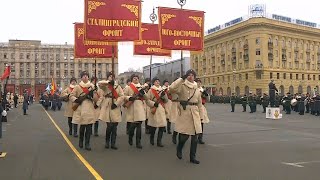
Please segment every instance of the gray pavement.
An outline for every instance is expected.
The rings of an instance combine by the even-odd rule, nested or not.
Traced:
[[[296,113],[289,115],[283,114],[283,119],[279,120],[265,119],[265,114],[261,113],[263,108],[258,106],[258,112],[251,114],[247,112],[242,112],[242,107],[238,104],[234,113],[230,113],[230,106],[226,104],[208,104],[208,111],[211,122],[205,126],[205,132],[204,139],[207,144],[198,146],[197,158],[202,162],[198,165],[189,164],[189,153],[190,141],[185,145],[183,160],[178,160],[175,155],[175,146],[171,142],[171,135],[164,134],[164,149],[148,144],[149,137],[143,133],[142,140],[143,150],[137,149],[128,145],[124,122],[119,125],[117,143],[119,150],[104,149],[104,137],[106,125],[101,122],[99,128],[99,137],[92,137],[92,151],[89,152],[78,148],[78,139],[67,135],[67,136],[82,155],[104,179],[120,180],[124,179],[177,180],[210,180],[214,179],[239,180],[273,180],[277,179],[300,180],[316,180],[320,179],[320,174],[318,170],[320,166],[320,118],[309,114],[301,116]],[[20,108],[9,112],[9,122],[4,124],[4,138],[0,140],[1,148],[9,153],[4,159],[0,159],[0,179],[95,179],[75,155],[50,120],[40,105],[31,105],[27,116],[22,116]],[[67,120],[63,115],[63,111],[48,111],[61,129],[67,134]]]

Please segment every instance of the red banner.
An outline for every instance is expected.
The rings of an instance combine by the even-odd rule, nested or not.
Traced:
[[[89,40],[106,41],[132,41],[141,40],[141,35],[140,31],[141,25],[141,1],[135,0],[85,0],[85,39]]]
[[[112,44],[107,42],[98,41],[94,41],[84,40],[84,24],[82,23],[75,23],[75,45],[74,49],[75,53],[75,58],[111,58],[112,56]],[[114,45],[115,57],[117,57],[117,45]]]
[[[170,56],[171,58],[171,51],[169,50],[165,50],[160,48],[160,44],[159,29],[157,24],[154,24],[142,23],[141,32],[142,30],[142,39],[140,42],[136,42],[134,46],[134,54],[137,55],[147,55],[166,56]]]
[[[175,50],[182,50],[199,51],[203,51],[204,41],[204,11],[197,11],[171,8],[159,7],[159,12],[158,10],[159,18],[160,42],[162,49]]]

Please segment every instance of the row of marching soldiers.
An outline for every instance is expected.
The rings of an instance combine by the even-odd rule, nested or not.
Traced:
[[[79,136],[79,147],[87,150],[91,150],[90,143],[90,137],[92,133],[92,125],[98,120],[102,121],[107,123],[105,148],[118,149],[116,145],[117,129],[118,124],[122,119],[122,112],[127,123],[128,144],[132,147],[135,133],[135,138],[136,147],[142,149],[141,141],[142,127],[143,121],[147,121],[146,126],[150,134],[150,144],[154,145],[155,132],[158,128],[157,143],[157,147],[163,147],[162,137],[167,125],[169,134],[171,123],[175,123],[172,141],[177,145],[176,156],[182,160],[182,150],[187,140],[191,135],[190,162],[196,164],[201,163],[196,159],[197,143],[204,144],[203,139],[203,124],[209,122],[205,105],[208,95],[201,87],[201,81],[195,82],[196,74],[195,70],[188,70],[186,74],[174,81],[171,86],[166,80],[161,88],[159,78],[152,79],[152,86],[147,83],[143,85],[139,83],[139,77],[133,74],[127,85],[123,90],[114,80],[114,76],[111,72],[107,76],[107,80],[103,80],[93,84],[89,80],[89,74],[85,71],[81,73],[81,82],[77,84],[76,79],[72,78],[70,82],[70,86],[63,91],[61,98],[67,102],[65,116],[68,117],[69,131],[70,136],[74,131],[74,136],[77,136],[78,125],[80,125]],[[98,129],[96,125],[95,131]],[[176,140],[178,136],[178,144]]]

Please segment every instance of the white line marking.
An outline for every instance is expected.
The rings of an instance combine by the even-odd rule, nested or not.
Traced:
[[[320,163],[320,161],[307,161],[305,162],[300,162],[290,163],[282,162],[282,164],[289,165],[297,167],[305,167],[301,165],[305,164]]]
[[[287,163],[283,162],[281,163],[289,166],[292,166],[301,168],[305,166],[302,166],[295,163]]]

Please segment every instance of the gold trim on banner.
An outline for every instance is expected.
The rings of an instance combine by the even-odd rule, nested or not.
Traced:
[[[77,28],[77,32],[78,38],[82,35],[84,35],[84,28]]]
[[[139,6],[134,5],[122,4],[121,7],[125,7],[129,10],[130,10],[131,13],[134,13],[137,18],[139,17]]]
[[[189,16],[189,18],[193,20],[201,27],[202,27],[202,17]]]
[[[148,29],[146,28],[141,28],[141,32],[148,31]]]
[[[169,19],[176,17],[176,15],[170,14],[161,14],[162,25],[164,25],[167,21],[168,23]]]
[[[98,9],[96,8],[103,5],[107,5],[106,4],[105,2],[93,1],[88,1],[88,16],[92,11]]]

